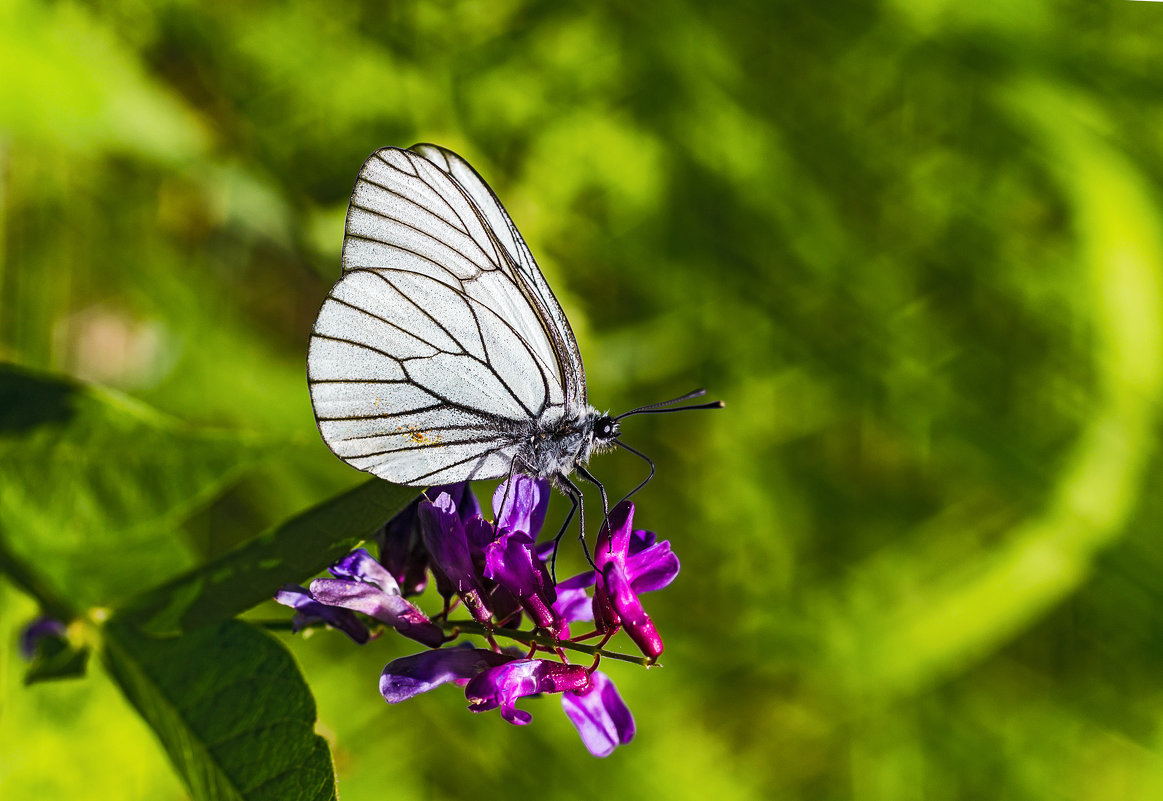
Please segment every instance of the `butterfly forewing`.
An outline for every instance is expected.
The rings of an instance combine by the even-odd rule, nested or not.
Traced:
[[[561,365],[567,402],[574,409],[583,409],[587,402],[584,368],[576,340],[566,317],[521,235],[497,196],[471,165],[454,153],[438,146],[429,144],[418,144],[411,148],[451,176],[467,193],[483,216],[490,230],[509,257],[533,295],[531,302],[537,309],[549,340]]]
[[[308,378],[318,426],[327,445],[347,463],[397,483],[418,485],[506,475],[532,423],[550,423],[584,401],[584,379],[579,379],[580,359],[567,322],[507,214],[482,180],[458,156],[425,145],[428,157],[391,148],[374,153],[361,170],[349,207],[343,253],[344,275],[331,290],[315,324],[308,357]]]

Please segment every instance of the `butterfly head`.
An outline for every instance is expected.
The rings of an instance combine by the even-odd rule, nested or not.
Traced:
[[[599,416],[594,422],[593,433],[594,438],[599,444],[609,442],[615,439],[620,434],[620,428],[617,420],[607,415]]]

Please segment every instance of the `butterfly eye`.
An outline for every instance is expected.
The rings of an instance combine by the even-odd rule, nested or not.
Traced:
[[[594,423],[594,436],[600,440],[609,440],[615,438],[619,433],[618,427],[616,421],[608,417],[601,417]]]

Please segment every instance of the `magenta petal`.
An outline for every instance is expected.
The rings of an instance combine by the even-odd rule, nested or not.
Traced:
[[[557,587],[558,590],[566,590],[585,589],[594,585],[596,580],[597,574],[592,570],[588,570],[576,575],[558,582]]]
[[[423,494],[430,499],[436,499],[442,494],[446,493],[450,496],[458,516],[464,523],[475,517],[481,516],[481,508],[468,482],[460,482],[452,484],[431,487]]]
[[[612,633],[617,631],[621,624],[620,618],[616,609],[605,579],[599,575],[592,602],[592,613],[597,629],[604,633]]]
[[[428,555],[419,536],[417,510],[419,498],[377,531],[373,538],[379,545],[379,560],[397,581],[405,595],[419,594],[427,584]]]
[[[516,709],[515,704],[520,698],[540,693],[584,689],[589,686],[589,675],[583,666],[538,659],[520,659],[479,673],[466,685],[465,692],[472,711],[480,712],[500,707],[502,718],[514,725],[526,725],[531,719],[529,713]]]
[[[562,695],[562,706],[565,713],[576,728],[586,748],[596,757],[606,757],[620,745],[628,744],[635,737],[635,724],[632,714],[620,696],[612,680],[600,671],[595,671],[590,678],[590,686],[587,690],[567,692]]]
[[[485,591],[478,578],[469,547],[464,526],[449,495],[443,492],[434,503],[421,502],[419,509],[422,536],[436,572],[442,573],[453,586],[477,621],[487,625],[492,615],[485,598]]]
[[[513,725],[526,725],[531,718],[528,713],[516,713],[515,704],[519,698],[537,693],[537,673],[540,660],[527,659],[515,661],[479,673],[466,685],[465,692],[472,711],[480,712],[502,707],[502,717]]]
[[[463,523],[456,514],[455,507],[450,497],[445,493],[438,496],[435,502],[421,502],[419,509],[423,539],[431,558],[460,591],[470,589],[475,581],[474,569],[468,547]]]
[[[388,703],[398,703],[430,690],[444,683],[466,683],[480,672],[512,660],[514,658],[488,650],[472,648],[466,644],[460,646],[428,651],[394,660],[385,667],[380,677],[380,692]]]
[[[469,519],[465,524],[466,540],[468,544],[471,557],[475,560],[484,558],[484,551],[493,540],[495,535],[494,525],[480,517]]]
[[[556,597],[548,572],[536,554],[533,539],[525,532],[505,530],[485,551],[485,576],[494,580],[518,598],[525,610],[539,627],[554,630],[558,628],[561,621],[551,609]]]
[[[392,627],[401,634],[431,647],[439,646],[444,640],[443,631],[429,620],[423,613],[400,594],[386,591],[371,584],[345,579],[317,579],[312,582],[310,590],[313,598],[323,604],[363,613]]]
[[[497,487],[493,497],[493,506],[497,530],[523,531],[535,540],[540,532],[544,521],[550,496],[548,479],[535,479],[522,474],[515,474],[511,480],[503,482]]]
[[[596,579],[595,573],[591,570],[565,580],[558,582],[556,589],[557,593],[557,600],[553,603],[553,608],[560,618],[568,623],[589,621],[594,619],[592,602],[585,589],[594,584]]]
[[[603,572],[603,581],[609,596],[609,601],[627,634],[646,656],[655,659],[663,652],[663,642],[652,621],[619,566],[615,564],[608,564]]]
[[[367,626],[348,610],[326,605],[313,598],[307,590],[296,585],[285,585],[277,592],[274,599],[279,603],[295,609],[296,613],[292,620],[293,631],[297,632],[314,623],[321,622],[341,631],[358,644],[363,644],[369,641],[370,633]]]
[[[629,545],[629,553],[634,554],[646,549],[654,544],[657,538],[656,532],[647,530],[632,530]]]
[[[635,592],[640,593],[662,589],[670,584],[679,573],[680,566],[677,556],[672,552],[669,541],[662,541],[636,553],[632,552],[625,560],[625,572]]]
[[[500,713],[503,719],[513,725],[528,725],[532,719],[531,713],[523,710],[519,710],[512,706],[503,706]]]
[[[558,599],[553,605],[553,609],[559,618],[566,623],[588,622],[594,619],[592,601],[584,589],[564,590],[558,593]]]
[[[400,594],[400,587],[394,576],[365,550],[361,548],[353,551],[346,556],[327,568],[336,578],[357,580],[375,585],[390,593]]]
[[[633,503],[624,500],[611,510],[606,524],[601,528],[593,553],[596,567],[600,570],[611,562],[624,563],[629,550],[634,509]]]
[[[558,544],[552,539],[536,544],[535,549],[538,557],[543,563],[547,563],[552,560]]]

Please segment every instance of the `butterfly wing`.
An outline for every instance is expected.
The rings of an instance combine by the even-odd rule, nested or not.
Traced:
[[[530,293],[558,362],[562,364],[565,394],[570,408],[583,409],[587,402],[584,368],[575,337],[565,315],[521,235],[496,195],[471,165],[451,151],[433,144],[418,144],[409,149],[423,156],[449,175],[466,191],[511,262],[511,266],[523,280]]]
[[[362,167],[349,207],[343,253],[344,275],[330,292],[317,318],[308,355],[309,386],[320,432],[331,450],[350,464],[399,484],[421,485],[506,475],[532,422],[560,418],[567,403],[566,387],[575,384],[549,336],[556,324],[542,320],[545,311],[503,243],[520,239],[509,222],[499,236],[470,193],[450,174],[416,153],[389,148],[374,153]]]

